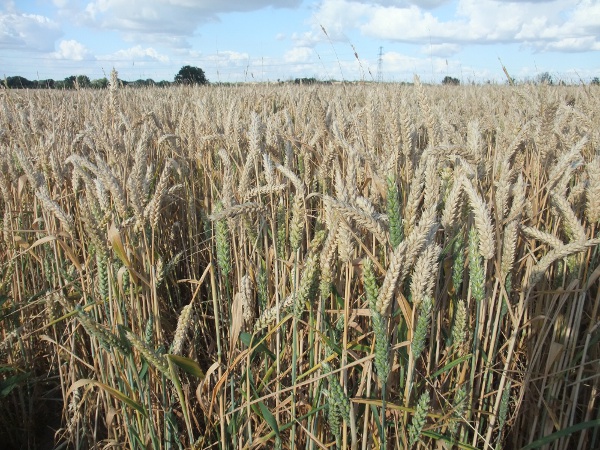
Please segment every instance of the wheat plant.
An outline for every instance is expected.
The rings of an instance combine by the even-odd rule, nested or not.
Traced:
[[[106,91],[0,91],[0,440],[8,448],[304,449],[337,448],[587,449],[600,447],[600,370],[599,207],[600,93],[595,87],[541,86],[429,86],[416,79],[412,85],[379,84],[218,86],[124,89],[114,80]]]

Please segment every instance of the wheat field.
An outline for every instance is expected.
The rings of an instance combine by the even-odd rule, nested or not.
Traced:
[[[299,449],[452,449],[599,449],[600,310],[598,227],[600,212],[600,89],[592,86],[443,86],[382,84],[217,86],[135,89],[122,88],[114,81],[105,91],[0,91],[0,437],[6,448]]]

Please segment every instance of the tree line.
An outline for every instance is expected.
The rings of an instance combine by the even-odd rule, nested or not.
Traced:
[[[48,79],[38,80],[30,80],[21,76],[15,76],[5,77],[0,84],[0,87],[11,89],[77,89],[82,88],[103,89],[108,87],[110,81],[105,77],[92,80],[86,75],[73,75],[61,80]],[[201,85],[210,84],[201,68],[186,65],[181,68],[172,81],[163,80],[158,82],[151,79],[140,79],[133,81],[118,80],[119,86],[144,87],[168,87],[174,85]],[[537,84],[565,84],[561,81],[556,82],[549,72],[544,72],[533,80],[525,81]],[[309,78],[295,78],[292,83],[299,84],[328,84],[333,81],[319,81],[315,77]],[[461,84],[459,79],[447,75],[442,81],[443,85],[457,86]],[[596,77],[590,81],[590,85],[600,85],[600,79]]]
[[[82,88],[103,89],[108,87],[110,81],[105,77],[91,80],[87,75],[73,75],[60,80],[49,79],[35,80],[30,80],[21,76],[13,76],[5,77],[2,81],[3,87],[11,89],[77,89]],[[144,87],[167,87],[173,85],[202,85],[210,83],[205,75],[204,71],[200,68],[187,65],[182,67],[175,76],[173,82],[164,80],[158,82],[151,79],[139,79],[134,81],[118,80],[119,86]]]

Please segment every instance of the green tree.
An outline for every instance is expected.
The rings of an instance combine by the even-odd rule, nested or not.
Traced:
[[[68,89],[71,89],[75,87],[76,76],[72,76],[74,75],[67,77],[64,80],[64,87]]]
[[[54,88],[55,82],[53,79],[46,79],[44,80],[37,80],[36,83],[36,88],[43,89],[50,89]]]
[[[138,79],[132,83],[134,87],[147,87],[154,86],[156,83],[151,79]]]
[[[313,77],[309,78],[305,77],[306,78],[296,78],[294,81],[295,84],[313,84],[317,83],[317,79]]]
[[[442,84],[447,85],[460,85],[460,80],[456,78],[448,76],[447,76],[442,80]]]
[[[208,84],[208,80],[207,80],[203,70],[200,68],[187,65],[182,67],[174,79],[175,83],[184,84]]]
[[[542,84],[553,85],[553,80],[552,75],[548,72],[544,72],[540,74],[539,74],[536,79],[538,84]]]
[[[93,80],[92,82],[91,80],[91,87],[97,89],[103,89],[108,87],[108,79],[105,77],[102,78]]]
[[[90,87],[91,83],[91,82],[88,76],[84,75],[79,75],[76,77],[77,85],[80,88],[86,88]]]
[[[33,88],[35,83],[23,77],[19,76],[12,76],[14,77],[9,77],[5,79],[5,83],[8,88],[17,89]]]
[[[80,88],[88,88],[92,86],[92,83],[87,75],[81,75],[75,76],[73,75],[65,78],[63,83],[59,84],[59,86],[69,89]]]
[[[600,85],[600,79],[599,77],[595,77],[591,80],[591,84],[594,85]]]

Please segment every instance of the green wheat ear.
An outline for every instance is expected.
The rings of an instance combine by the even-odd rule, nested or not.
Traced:
[[[379,290],[373,270],[373,263],[369,258],[363,261],[363,273],[365,290],[367,297],[373,325],[373,329],[375,337],[375,368],[382,384],[386,384],[390,371],[390,367],[388,355],[389,353],[389,345],[386,322],[377,309],[376,304]]]
[[[152,345],[154,341],[154,315],[150,313],[146,324],[144,335],[144,341],[148,346],[152,346]]]
[[[294,307],[294,315],[299,318],[301,315],[304,307],[305,301],[314,295],[315,284],[319,275],[318,254],[312,254],[306,259],[304,268],[302,272],[297,292],[296,291],[293,305]]]
[[[467,399],[467,391],[465,385],[461,385],[457,390],[454,396],[452,407],[453,407],[451,422],[448,427],[451,436],[455,438],[459,430],[460,423],[464,420],[465,416],[466,407]]]
[[[417,322],[416,328],[411,345],[411,350],[413,357],[413,361],[416,361],[419,357],[424,349],[431,316],[432,305],[432,301],[429,296],[425,296],[420,306],[420,313]]]
[[[337,377],[330,373],[331,369],[328,363],[323,362],[322,365],[324,373],[329,373],[328,378],[329,390],[325,392],[329,400],[328,405],[327,420],[333,435],[335,436],[337,449],[341,448],[341,440],[342,420],[350,421],[350,403]]]
[[[107,352],[111,353],[116,349],[126,356],[129,352],[128,346],[123,343],[121,339],[107,329],[89,316],[80,305],[75,305],[75,311],[77,314],[77,318],[89,335],[96,337],[96,338],[100,344]]]
[[[424,426],[426,421],[427,414],[429,410],[430,398],[429,392],[425,391],[420,397],[418,402],[417,407],[410,426],[408,432],[409,435],[408,446],[409,449],[413,447],[419,440]]]
[[[394,177],[390,176],[387,180],[387,212],[389,220],[390,242],[393,248],[395,248],[404,240],[404,231],[401,213],[402,209],[398,186]]]
[[[465,303],[463,300],[459,300],[456,305],[455,313],[454,318],[454,322],[451,335],[452,343],[456,351],[460,354],[466,339],[466,334],[467,312]]]
[[[506,385],[503,392],[499,409],[498,414],[498,427],[499,433],[497,443],[497,448],[501,448],[501,441],[504,427],[506,423],[506,419],[508,415],[508,411],[510,399],[511,387],[511,381],[509,380]]]
[[[109,298],[109,292],[110,286],[109,286],[108,263],[108,258],[104,251],[98,251],[96,258],[97,262],[98,284],[98,293],[102,301],[106,302]]]
[[[165,356],[159,354],[142,340],[132,333],[126,330],[126,336],[129,341],[155,369],[164,375],[167,379],[172,379],[172,374]]]

